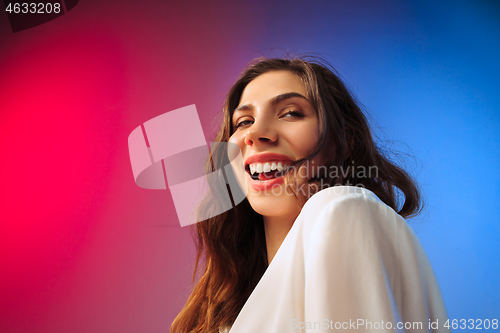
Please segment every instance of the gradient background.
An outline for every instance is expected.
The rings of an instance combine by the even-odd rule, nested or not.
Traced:
[[[500,157],[500,83],[500,4],[494,1],[314,1],[307,4],[301,1],[154,1],[82,0],[74,9],[59,18],[28,30],[12,34],[5,11],[0,17],[0,332],[166,332],[189,294],[195,250],[188,228],[180,228],[169,191],[143,190],[134,184],[128,153],[127,136],[136,127],[159,114],[195,103],[208,141],[225,94],[243,66],[257,56],[280,55],[287,52],[318,54],[332,63],[365,106],[382,143],[416,158],[405,158],[407,168],[416,176],[424,191],[427,204],[423,216],[411,222],[434,267],[451,319],[500,319]]]

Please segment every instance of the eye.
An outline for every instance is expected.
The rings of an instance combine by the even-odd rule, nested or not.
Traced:
[[[300,118],[304,117],[303,113],[300,111],[290,110],[292,111],[287,111],[283,116],[282,114],[281,118]]]
[[[234,129],[236,130],[242,127],[250,125],[252,122],[253,124],[253,120],[249,119],[244,119],[240,121],[239,121],[234,125]]]

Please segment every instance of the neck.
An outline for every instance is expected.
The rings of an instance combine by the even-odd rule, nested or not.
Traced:
[[[290,230],[295,220],[299,213],[294,212],[288,216],[264,216],[264,223],[266,243],[268,262],[270,264],[286,236]]]

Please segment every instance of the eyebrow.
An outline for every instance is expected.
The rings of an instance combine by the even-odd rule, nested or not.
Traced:
[[[299,93],[295,92],[289,92],[291,93],[286,93],[276,96],[271,99],[271,105],[275,105],[285,100],[290,98],[297,97],[304,99],[307,101],[309,101],[305,96]],[[245,104],[238,107],[234,110],[233,114],[237,112],[238,111],[245,111],[252,110],[253,108],[254,107],[250,104]]]

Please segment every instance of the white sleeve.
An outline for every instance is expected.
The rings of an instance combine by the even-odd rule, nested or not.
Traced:
[[[345,196],[331,202],[322,209],[311,230],[309,240],[305,252],[305,322],[320,322],[323,329],[337,329],[361,332],[442,332],[449,331],[443,326],[447,318],[446,312],[439,288],[431,266],[417,238],[403,219],[369,192],[350,196]]]

